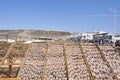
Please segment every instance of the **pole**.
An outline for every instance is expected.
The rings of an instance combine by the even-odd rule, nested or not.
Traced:
[[[114,35],[116,35],[116,18],[117,12],[115,7],[114,16]]]
[[[117,10],[116,6],[114,10],[110,8],[109,7],[109,11],[113,12],[114,14],[114,37],[116,34],[116,23],[117,19],[116,21],[117,17],[117,12],[120,12],[118,11]]]

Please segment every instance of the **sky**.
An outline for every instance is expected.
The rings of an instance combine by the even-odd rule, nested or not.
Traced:
[[[103,31],[109,32],[110,33],[114,33],[114,13],[110,11],[110,9],[114,10],[116,7],[119,12],[117,12],[116,21],[116,34],[120,34],[120,0],[0,0],[0,30],[4,30],[23,29],[48,30],[66,31],[71,32],[76,32],[80,33],[84,32]]]

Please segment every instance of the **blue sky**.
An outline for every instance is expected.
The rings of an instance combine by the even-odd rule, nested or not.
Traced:
[[[120,11],[120,5],[120,0],[0,0],[0,30],[13,29],[33,29],[52,30],[56,30],[73,32],[77,32],[82,33],[80,32],[102,31],[106,31],[110,33],[113,33],[114,31],[114,23],[113,21],[114,17],[114,13],[110,12],[108,8],[110,8],[114,9],[115,7]],[[117,21],[116,32],[119,33],[120,33],[120,12],[117,14]]]

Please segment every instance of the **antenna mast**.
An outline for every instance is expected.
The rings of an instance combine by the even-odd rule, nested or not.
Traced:
[[[114,35],[116,35],[116,22],[117,12],[120,12],[118,11],[117,10],[116,6],[114,10],[110,8],[109,9],[110,11],[114,13]]]

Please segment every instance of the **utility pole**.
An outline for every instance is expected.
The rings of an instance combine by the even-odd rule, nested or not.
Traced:
[[[110,8],[109,7],[109,11],[113,12],[114,14],[114,35],[116,35],[116,22],[117,12],[120,12],[118,11],[117,10],[116,6],[114,10]]]

